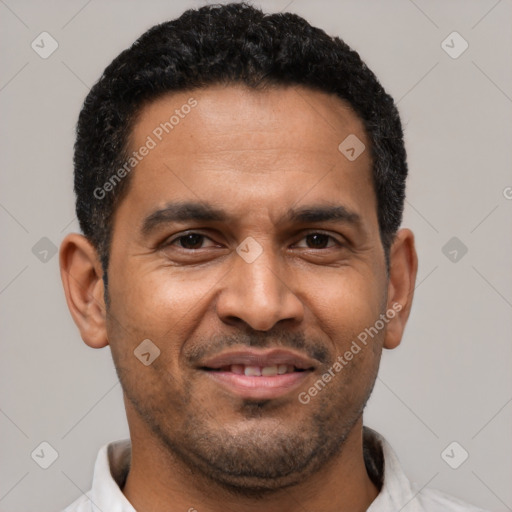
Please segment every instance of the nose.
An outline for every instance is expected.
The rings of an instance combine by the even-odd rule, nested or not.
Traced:
[[[304,314],[304,305],[293,290],[290,273],[285,271],[283,265],[270,249],[265,249],[255,261],[249,262],[245,260],[237,254],[233,255],[235,261],[230,271],[224,278],[222,289],[218,297],[216,308],[219,318],[225,323],[232,325],[242,322],[259,331],[266,331],[272,329],[278,322],[286,320],[296,322],[302,321]]]

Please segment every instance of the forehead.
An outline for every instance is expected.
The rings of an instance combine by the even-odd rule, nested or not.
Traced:
[[[362,121],[347,103],[332,95],[302,87],[277,87],[259,91],[236,85],[203,88],[166,95],[145,106],[137,118],[130,137],[130,147],[140,158],[133,170],[127,199],[142,212],[176,199],[206,200],[210,203],[220,202],[226,211],[232,205],[250,212],[252,204],[269,210],[280,205],[289,206],[307,194],[310,199],[322,199],[332,204],[343,198],[344,205],[356,211],[358,202],[374,205],[369,144]],[[348,137],[356,137],[366,148],[356,160],[349,160],[338,147]]]
[[[174,141],[173,154],[194,150],[205,152],[218,152],[226,149],[232,152],[234,143],[241,150],[257,151],[272,150],[290,151],[294,150],[324,152],[339,156],[336,152],[342,136],[356,133],[360,139],[366,139],[363,123],[348,103],[333,95],[299,86],[289,87],[274,87],[264,90],[254,90],[242,85],[216,86],[165,95],[143,108],[134,126],[131,139],[136,147],[150,133],[160,146]],[[279,139],[268,138],[269,133],[279,134]]]

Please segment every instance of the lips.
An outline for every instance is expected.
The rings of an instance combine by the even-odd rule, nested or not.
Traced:
[[[211,358],[207,359],[199,365],[205,369],[214,370],[223,369],[234,366],[266,368],[277,366],[283,366],[292,367],[297,370],[303,370],[314,369],[316,365],[315,361],[307,357],[293,351],[281,349],[277,349],[261,351],[247,349],[230,352],[225,352]]]
[[[291,391],[299,386],[316,367],[315,361],[297,352],[282,349],[264,350],[247,349],[222,353],[201,362],[198,369],[206,372],[207,376],[232,393],[243,398],[264,399],[276,398]]]

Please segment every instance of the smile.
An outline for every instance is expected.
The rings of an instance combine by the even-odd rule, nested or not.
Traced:
[[[288,365],[284,364],[260,367],[261,366],[255,366],[239,364],[235,364],[223,367],[219,369],[209,369],[207,370],[215,371],[230,372],[238,375],[253,376],[270,376],[281,375],[298,371],[306,371],[302,369],[299,369],[292,365]]]
[[[205,372],[208,377],[231,393],[242,398],[253,399],[271,399],[280,397],[297,389],[312,372],[316,366],[315,362],[301,354],[286,350],[278,349],[263,351],[257,351],[253,349],[222,353],[203,362],[199,369]]]

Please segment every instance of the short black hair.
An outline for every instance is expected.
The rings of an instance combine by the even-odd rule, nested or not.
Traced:
[[[74,189],[77,197],[76,212],[82,232],[94,246],[100,256],[106,282],[114,211],[127,190],[130,176],[119,179],[119,172],[129,157],[129,141],[137,115],[145,105],[163,95],[175,91],[185,91],[215,85],[243,84],[257,90],[273,86],[303,86],[337,96],[348,103],[362,120],[370,142],[373,180],[377,201],[377,212],[381,239],[388,259],[390,245],[401,223],[404,203],[407,167],[401,122],[394,102],[356,52],[338,37],[331,37],[296,14],[288,13],[265,14],[259,9],[243,2],[223,5],[209,5],[185,11],[179,18],[152,27],[111,62],[87,96],[79,116],[74,153]],[[110,181],[114,186],[104,187]]]

